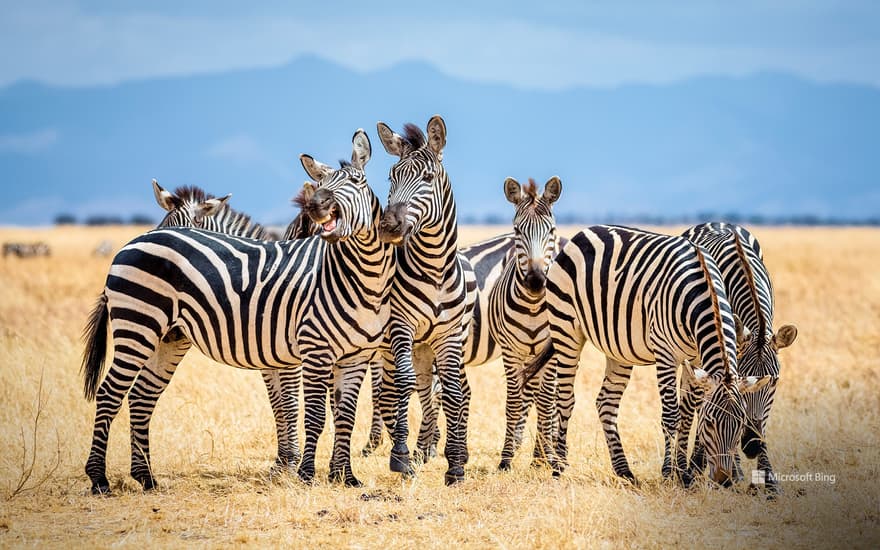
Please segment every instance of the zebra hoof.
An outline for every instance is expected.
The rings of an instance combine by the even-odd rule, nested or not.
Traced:
[[[91,494],[95,496],[109,496],[112,494],[108,483],[103,484],[93,484],[91,488]]]
[[[300,480],[304,483],[309,485],[313,483],[315,475],[314,467],[304,467],[301,465],[298,470],[297,474]]]
[[[371,456],[382,443],[382,438],[381,434],[377,436],[370,436],[367,443],[363,448],[361,452],[362,457],[366,457]]]
[[[445,473],[444,479],[446,486],[451,486],[463,482],[465,478],[464,471],[462,467],[457,467],[451,468]]]
[[[510,471],[511,469],[511,461],[506,459],[504,459],[499,463],[498,468],[499,471]]]
[[[408,474],[412,473],[412,468],[408,449],[405,443],[398,444],[395,444],[391,451],[389,465],[392,472]]]
[[[332,483],[341,483],[346,487],[363,487],[363,483],[354,476],[351,472],[344,469],[332,469],[329,475],[329,481]]]
[[[149,475],[145,476],[134,476],[133,474],[134,479],[140,483],[144,491],[150,491],[154,489],[157,485],[155,478]]]

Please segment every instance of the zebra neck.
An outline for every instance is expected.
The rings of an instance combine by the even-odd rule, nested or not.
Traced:
[[[422,227],[419,232],[410,236],[409,241],[402,250],[399,260],[426,279],[438,282],[446,280],[448,272],[458,268],[459,264],[457,260],[458,246],[457,221],[456,208],[448,178],[444,178],[445,184],[441,185],[442,195],[438,205],[442,214],[438,223],[428,227]]]

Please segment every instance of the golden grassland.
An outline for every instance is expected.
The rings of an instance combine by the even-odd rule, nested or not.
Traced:
[[[124,407],[112,428],[107,462],[113,497],[92,497],[83,468],[90,444],[94,405],[83,400],[79,372],[82,328],[112,259],[90,255],[99,241],[110,238],[118,248],[144,228],[59,228],[43,229],[1,228],[0,242],[46,240],[54,250],[51,258],[0,258],[0,437],[0,546],[215,546],[452,547],[667,547],[671,545],[729,547],[877,547],[880,542],[880,353],[880,230],[855,228],[755,228],[775,283],[777,303],[776,326],[790,322],[799,325],[799,340],[783,353],[782,377],[768,435],[776,472],[814,478],[783,483],[785,494],[773,502],[739,490],[718,490],[705,485],[686,491],[660,480],[662,441],[655,373],[651,368],[637,369],[621,407],[620,430],[633,470],[643,483],[637,490],[615,480],[593,402],[601,381],[604,362],[594,349],[585,350],[577,385],[577,402],[569,437],[571,467],[560,480],[528,466],[535,420],[510,473],[496,472],[503,435],[503,375],[499,362],[468,370],[474,392],[469,437],[471,456],[465,483],[449,489],[442,483],[445,460],[433,460],[407,482],[387,470],[388,441],[374,457],[352,459],[355,471],[366,487],[352,490],[321,481],[306,487],[291,475],[270,479],[268,472],[275,449],[273,422],[259,374],[218,365],[192,350],[157,406],[152,427],[153,467],[161,487],[145,495],[129,476],[128,414]],[[353,447],[360,449],[367,439],[369,384],[364,385]],[[326,429],[318,450],[318,479],[326,479],[331,436]],[[464,227],[461,232],[465,244],[497,233],[499,229]]]

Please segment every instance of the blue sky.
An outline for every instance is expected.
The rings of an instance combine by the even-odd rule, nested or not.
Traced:
[[[312,54],[360,71],[374,71],[408,60],[426,61],[450,76],[476,81],[501,83],[528,89],[562,89],[581,86],[611,86],[630,83],[666,83],[704,74],[740,76],[761,71],[785,72],[820,82],[847,82],[880,85],[880,2],[824,0],[638,2],[620,1],[523,2],[494,0],[486,2],[317,2],[139,1],[0,1],[0,87],[25,78],[68,87],[110,84],[131,80],[281,65],[299,55]]]

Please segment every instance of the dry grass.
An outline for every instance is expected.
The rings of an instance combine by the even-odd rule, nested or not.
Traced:
[[[98,499],[88,494],[89,482],[82,470],[90,442],[94,405],[83,401],[78,371],[82,348],[79,334],[112,260],[90,256],[92,248],[105,237],[120,245],[140,231],[128,228],[0,229],[0,241],[46,240],[54,249],[51,259],[0,259],[0,437],[0,546],[141,546],[320,545],[350,547],[667,547],[671,545],[745,547],[766,543],[791,548],[819,546],[876,547],[880,541],[880,459],[880,359],[880,231],[869,229],[756,229],[776,284],[778,325],[792,321],[800,327],[799,340],[783,355],[783,375],[770,428],[771,449],[778,473],[833,474],[835,482],[788,482],[783,496],[774,502],[737,492],[702,487],[687,492],[659,481],[662,441],[653,369],[637,369],[621,410],[620,430],[634,471],[644,482],[639,490],[620,487],[611,474],[606,448],[592,403],[601,381],[603,362],[594,350],[586,350],[577,386],[578,399],[569,439],[572,465],[563,479],[554,481],[546,471],[531,471],[526,451],[519,454],[510,473],[495,472],[503,436],[503,378],[499,363],[469,371],[474,393],[467,481],[455,489],[442,486],[443,461],[429,462],[414,480],[404,482],[387,470],[387,441],[377,457],[354,459],[355,472],[367,485],[362,489],[345,489],[322,482],[307,488],[290,476],[269,481],[267,473],[275,448],[270,409],[258,374],[220,366],[191,351],[159,405],[152,424],[153,464],[161,488],[147,495],[128,477],[129,455],[127,416],[124,408],[111,432],[107,471],[116,496]],[[31,454],[37,455],[28,489],[9,499]],[[318,449],[318,477],[326,476],[330,439],[327,430]],[[367,410],[362,404],[354,443],[358,449],[366,441]],[[41,374],[45,401],[36,436],[32,437]],[[474,241],[498,230],[464,227],[463,240]],[[42,484],[58,457],[61,465]]]

